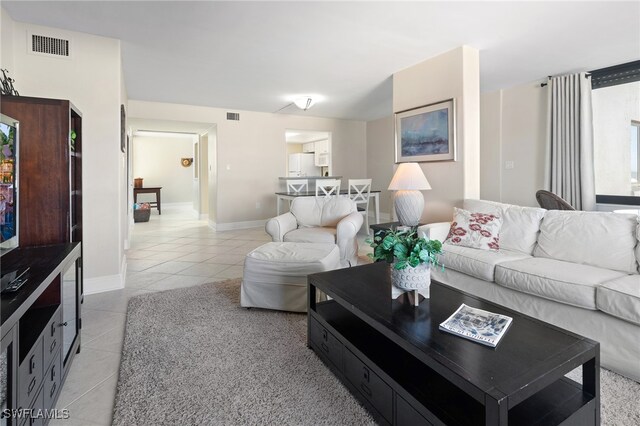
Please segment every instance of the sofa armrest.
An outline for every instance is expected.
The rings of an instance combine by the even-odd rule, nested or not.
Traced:
[[[418,236],[426,238],[432,240],[438,240],[442,242],[447,238],[450,229],[451,223],[449,222],[439,222],[423,225],[418,228]]]
[[[288,212],[268,220],[265,225],[265,230],[272,238],[272,242],[282,242],[285,234],[297,228],[297,222],[295,217],[292,213]]]

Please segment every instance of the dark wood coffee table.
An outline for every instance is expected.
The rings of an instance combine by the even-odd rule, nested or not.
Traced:
[[[308,344],[342,382],[363,404],[380,424],[417,425],[482,425],[595,425],[600,423],[599,378],[599,343],[460,291],[432,280],[430,299],[423,299],[415,308],[404,295],[392,301],[388,264],[377,263],[368,265],[309,275],[309,291]],[[496,349],[438,330],[439,324],[448,318],[462,303],[478,308],[511,316],[514,321]],[[564,377],[566,373],[582,365],[583,385]],[[321,293],[329,295],[332,300],[322,301]]]

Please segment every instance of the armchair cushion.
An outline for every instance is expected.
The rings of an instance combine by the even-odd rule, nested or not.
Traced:
[[[301,228],[290,231],[284,237],[284,242],[316,243],[336,243],[336,228],[320,227],[309,228]]]
[[[344,217],[357,210],[354,202],[347,197],[298,197],[292,201],[290,212],[295,216],[299,228],[308,227],[336,227],[338,222]]]

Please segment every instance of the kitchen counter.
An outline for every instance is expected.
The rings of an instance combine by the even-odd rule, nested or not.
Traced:
[[[302,177],[279,177],[279,191],[287,191],[287,180],[293,180],[306,179],[308,182],[308,189],[314,191],[315,191],[316,183],[317,180],[328,179],[342,179],[342,176],[306,176]],[[348,187],[348,183],[343,181],[341,187],[345,188]]]
[[[281,177],[277,178],[280,180],[299,179],[317,180],[318,179],[340,179],[343,177],[341,176],[304,176],[302,177]]]

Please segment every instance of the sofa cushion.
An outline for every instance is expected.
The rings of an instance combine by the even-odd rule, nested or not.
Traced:
[[[499,250],[499,234],[502,224],[502,220],[500,217],[490,213],[473,213],[462,209],[454,208],[454,217],[446,240],[449,244],[472,248],[488,250]]]
[[[539,208],[519,206],[489,201],[484,200],[464,199],[464,208],[472,212],[492,213],[501,217],[503,221],[499,236],[501,249],[516,251],[528,254],[532,254],[536,243],[541,222],[545,214],[546,210]]]
[[[636,216],[604,212],[564,211],[552,210],[547,212],[542,223],[538,243],[534,251],[534,256],[561,260],[620,271],[627,273],[636,273],[638,266],[633,252],[636,245]]]
[[[532,257],[522,253],[503,250],[498,251],[477,249],[453,245],[446,242],[443,246],[443,255],[438,256],[440,263],[445,265],[445,268],[455,270],[486,281],[494,282],[494,276],[495,266],[502,262],[527,258]]]
[[[289,232],[284,235],[284,242],[316,243],[336,243],[336,228],[318,227],[312,228],[300,228]]]
[[[600,310],[616,317],[626,320],[635,324],[640,325],[640,275],[628,275],[617,279],[603,283],[597,288],[596,295],[596,307]]]
[[[596,310],[596,289],[599,284],[624,276],[624,273],[592,266],[552,259],[532,257],[527,259],[505,262],[496,266],[495,275],[495,282],[500,285],[529,294],[535,295],[562,303],[589,309]]]

